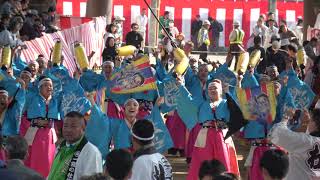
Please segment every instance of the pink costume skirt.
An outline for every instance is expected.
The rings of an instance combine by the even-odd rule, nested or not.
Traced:
[[[187,158],[191,158],[192,156],[192,154],[194,146],[195,143],[199,132],[201,128],[202,127],[198,124],[195,125],[195,126],[190,132],[188,136],[187,143],[185,151],[186,155]]]
[[[42,176],[46,177],[48,176],[54,159],[55,151],[56,147],[55,146],[56,138],[57,140],[56,134],[54,128],[39,128],[36,133],[35,135],[31,146],[29,146],[29,156],[25,163],[27,166],[41,174]]]
[[[21,120],[20,129],[20,135],[24,137],[27,131],[30,126],[30,124],[31,124],[29,120],[27,120],[27,113],[25,112],[22,116]]]
[[[198,135],[192,154],[191,164],[189,169],[187,179],[190,180],[197,180],[200,166],[203,161],[216,159],[217,160],[224,164],[228,172],[234,173],[238,175],[239,174],[238,165],[236,157],[236,152],[233,145],[231,138],[224,141],[224,137],[223,133],[221,129],[211,128],[202,128]],[[202,141],[202,147],[199,147],[197,141]],[[206,134],[202,133],[206,131]]]
[[[186,140],[185,142],[186,136],[186,127],[176,111],[175,111],[173,115],[172,116],[168,116],[166,121],[166,125],[168,129],[174,144],[174,148],[179,149],[183,149],[185,148]]]
[[[264,180],[260,167],[260,161],[265,151],[272,149],[278,149],[277,147],[271,144],[267,143],[252,143],[250,151],[246,161],[245,164],[246,167],[249,167],[248,178],[250,180]]]

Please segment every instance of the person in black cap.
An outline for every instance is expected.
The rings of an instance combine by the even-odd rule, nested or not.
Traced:
[[[144,120],[138,120],[133,126],[131,131],[132,137],[133,147],[135,151],[134,156],[135,161],[134,161],[131,180],[141,180],[160,179],[164,179],[168,180],[173,178],[172,175],[172,168],[168,160],[164,156],[159,153],[157,153],[154,145],[153,140],[155,136],[155,131],[153,123],[151,121],[143,119]]]

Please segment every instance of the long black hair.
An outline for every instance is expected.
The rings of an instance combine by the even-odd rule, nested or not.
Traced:
[[[316,108],[315,110],[314,108],[311,112],[311,119],[315,122],[317,129],[317,131],[313,132],[310,133],[310,135],[318,137],[320,137],[320,109]]]

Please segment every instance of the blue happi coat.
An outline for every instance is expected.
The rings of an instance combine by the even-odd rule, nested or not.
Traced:
[[[132,146],[131,137],[131,133],[130,129],[126,123],[126,121],[122,119],[118,119],[110,118],[103,113],[102,112],[97,105],[94,105],[91,110],[91,115],[90,119],[87,124],[86,131],[86,136],[90,142],[97,146],[101,153],[104,159],[109,152],[109,144],[113,138],[114,144],[116,149],[129,148]],[[158,106],[155,106],[152,111],[151,115],[147,116],[146,119],[152,121],[155,127],[155,142],[157,151],[162,153],[173,146],[173,143],[168,131],[162,120]]]
[[[25,97],[26,91],[20,88],[19,89],[14,97],[14,101],[10,108],[9,106],[5,113],[4,118],[2,124],[2,129],[0,134],[3,133],[1,134],[5,136],[18,135],[19,133],[19,131],[21,120],[23,109],[23,107],[25,103]]]

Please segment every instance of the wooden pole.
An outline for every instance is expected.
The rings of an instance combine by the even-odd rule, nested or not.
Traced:
[[[87,3],[86,15],[87,17],[91,17],[106,16],[107,20],[107,24],[110,24],[112,19],[112,12],[113,4],[113,0],[88,0]]]

